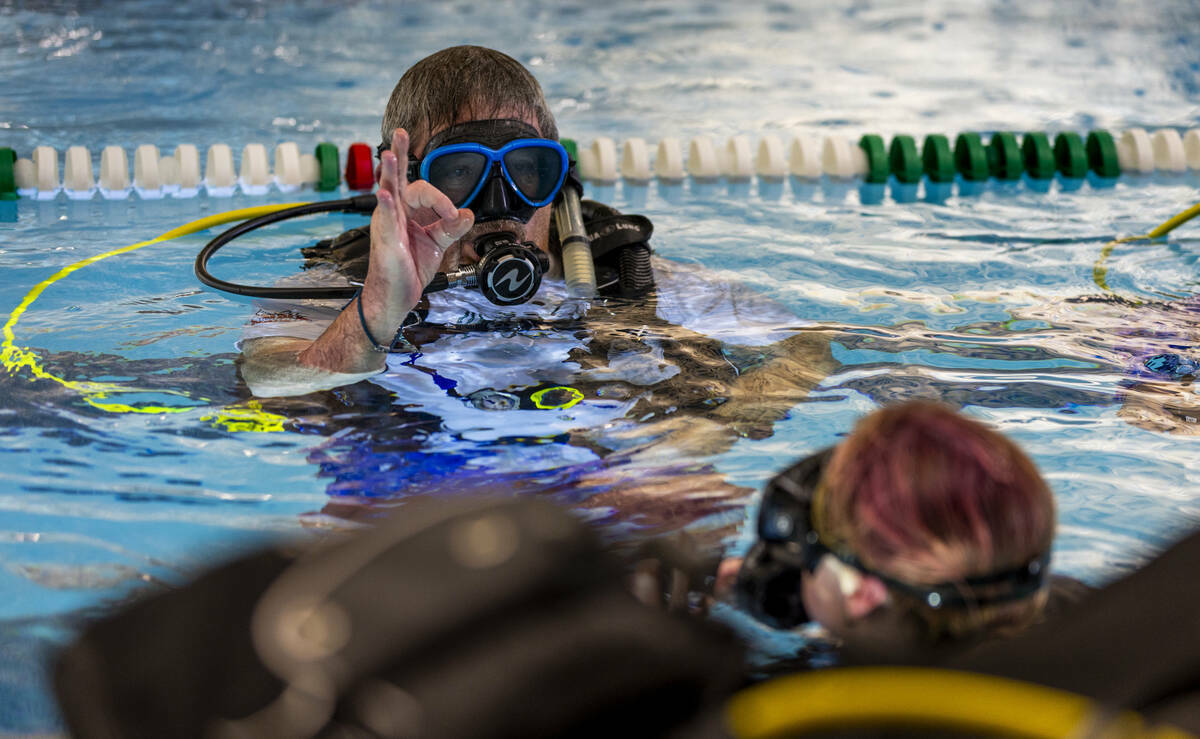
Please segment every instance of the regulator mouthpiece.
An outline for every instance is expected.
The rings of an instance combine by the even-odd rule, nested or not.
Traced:
[[[459,286],[478,290],[493,304],[505,306],[525,303],[532,298],[540,287],[542,277],[549,268],[549,258],[531,242],[518,242],[513,234],[506,232],[499,232],[484,235],[474,245],[481,258],[479,262],[449,273],[439,273],[424,291],[428,293]]]

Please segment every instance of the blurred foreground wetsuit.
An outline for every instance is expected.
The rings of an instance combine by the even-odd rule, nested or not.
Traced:
[[[640,604],[627,591],[621,561],[601,548],[588,526],[544,501],[513,500],[410,506],[377,527],[310,551],[270,549],[212,570],[181,589],[155,595],[92,627],[60,657],[55,686],[71,734],[80,737],[447,737],[660,737],[703,717],[740,683],[742,648],[723,629]]]

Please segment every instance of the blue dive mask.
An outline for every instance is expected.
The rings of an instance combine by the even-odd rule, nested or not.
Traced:
[[[428,181],[449,197],[456,207],[466,207],[474,212],[476,222],[506,219],[527,223],[536,209],[552,203],[563,185],[569,168],[569,158],[563,146],[556,141],[540,137],[536,129],[523,121],[499,119],[469,122],[450,127],[431,138],[421,159],[410,158],[408,174],[410,180],[422,179]]]

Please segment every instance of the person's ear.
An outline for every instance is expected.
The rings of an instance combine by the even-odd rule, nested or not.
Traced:
[[[847,616],[855,620],[862,619],[889,601],[888,592],[885,584],[879,578],[865,574],[857,581],[857,586],[849,592],[844,593],[845,607]]]

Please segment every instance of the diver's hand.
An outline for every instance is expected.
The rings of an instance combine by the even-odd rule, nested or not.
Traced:
[[[300,372],[288,372],[288,394],[334,387],[376,373],[387,365],[382,353],[374,351],[359,319],[359,308],[374,340],[384,345],[390,343],[408,312],[418,303],[424,288],[437,272],[444,251],[472,227],[474,215],[467,209],[457,209],[449,199],[426,181],[407,183],[407,148],[410,140],[404,129],[395,129],[391,150],[383,152],[376,208],[372,214],[369,267],[360,296],[350,303],[319,338],[309,344],[294,342],[265,350],[253,359],[263,370],[249,373],[256,377],[272,377],[281,372],[280,367],[295,365]],[[263,382],[273,393],[277,390],[271,383]]]
[[[423,289],[432,279],[442,261],[443,252],[473,226],[473,212],[456,208],[447,196],[426,181],[407,182],[407,169],[409,137],[405,129],[397,128],[393,133],[391,150],[383,152],[376,207],[371,220],[370,262],[361,297],[364,316],[373,336],[381,343],[389,342],[406,315],[420,300]]]

